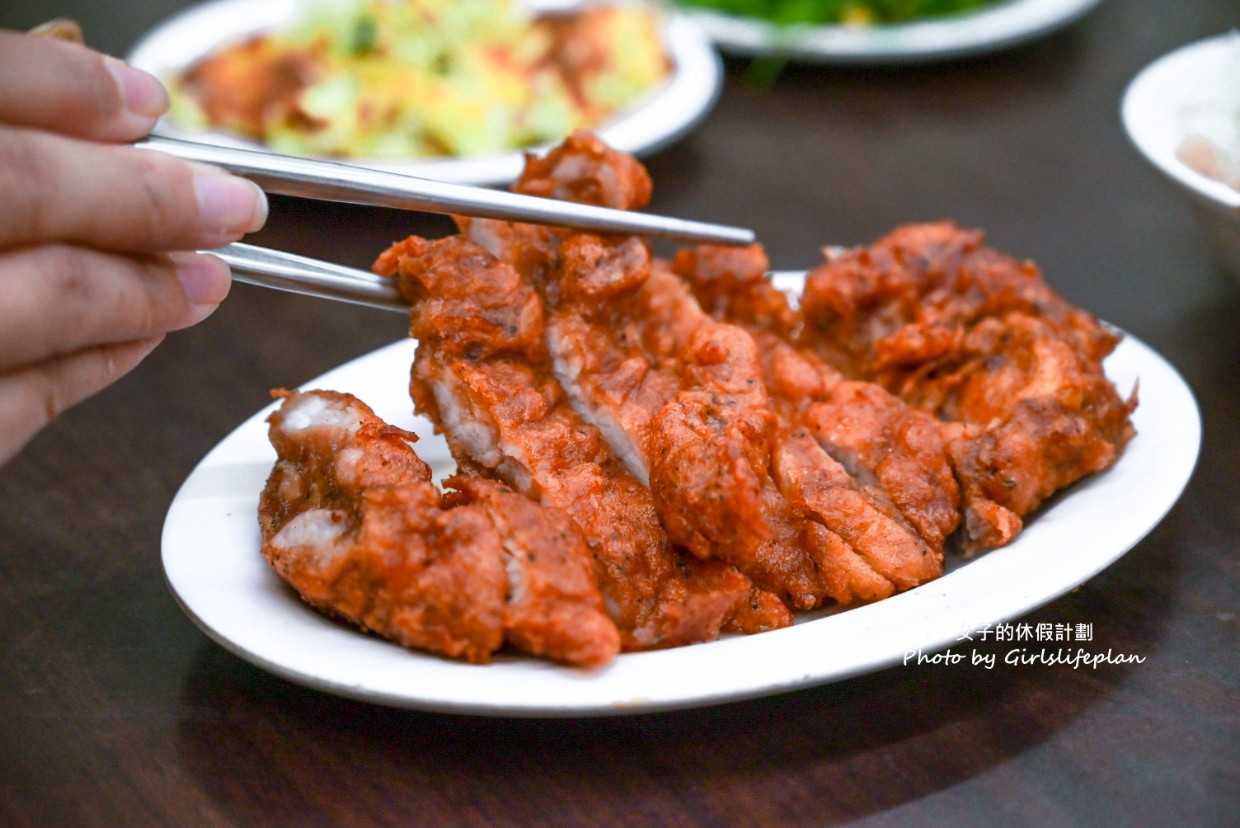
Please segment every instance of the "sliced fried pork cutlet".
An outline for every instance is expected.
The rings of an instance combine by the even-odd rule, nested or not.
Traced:
[[[982,233],[940,223],[901,227],[873,245],[834,256],[810,273],[800,306],[805,318],[799,341],[853,377],[874,381],[911,404],[955,425],[947,430],[949,455],[963,491],[965,550],[974,551],[1006,544],[1020,531],[1023,518],[1054,492],[1115,462],[1134,433],[1130,420],[1136,394],[1125,401],[1103,373],[1102,360],[1118,344],[1119,336],[1054,293],[1033,264],[1017,261],[984,246]]]
[[[950,465],[940,424],[932,415],[912,407],[873,383],[851,380],[813,352],[793,346],[802,325],[800,313],[770,280],[768,259],[760,245],[745,247],[701,246],[679,250],[672,261],[673,270],[687,280],[703,308],[717,318],[744,327],[756,341],[771,402],[784,419],[809,433],[882,508],[895,509],[917,532],[939,559],[946,540],[959,524],[959,490]]]
[[[432,483],[430,470],[409,444],[416,437],[382,422],[366,405],[348,394],[321,391],[286,394],[280,408],[269,418],[271,441],[279,456],[259,501],[264,555],[276,572],[312,606],[407,646],[482,664],[506,643],[524,652],[577,666],[606,664],[619,651],[620,637],[596,584],[588,550],[565,514],[541,506],[495,482],[459,476],[449,482],[457,490],[444,497]]]
[[[650,470],[651,490],[668,533],[700,557],[716,556],[734,564],[764,588],[781,594],[793,608],[814,608],[832,596],[805,520],[780,489],[772,470],[772,457],[781,431],[766,402],[764,389],[754,375],[756,363],[752,340],[732,326],[722,326],[715,330],[707,329],[692,337],[684,350],[684,386],[652,418],[642,440]]]
[[[730,550],[741,562],[748,551],[737,542],[747,514],[763,519],[772,530],[770,538],[750,553],[753,557],[741,568],[765,586],[768,578],[806,590],[793,596],[818,595],[843,604],[876,599],[938,577],[943,569],[941,544],[932,549],[903,516],[880,487],[856,477],[818,441],[807,437],[807,422],[767,375],[768,357],[791,348],[772,349],[767,334],[711,318],[693,296],[686,283],[666,266],[658,265],[643,291],[653,299],[641,308],[641,316],[653,329],[691,331],[683,345],[649,336],[646,342],[678,347],[653,354],[677,366],[682,388],[657,414],[647,432],[652,489],[667,502],[680,505],[682,512],[664,511],[665,524],[684,516],[703,530],[702,540],[714,550]],[[840,573],[861,573],[854,582]],[[840,564],[841,553],[853,563]]]
[[[547,336],[555,375],[579,412],[597,426],[632,473],[649,485],[663,526],[674,541],[702,558],[716,557],[733,564],[762,588],[779,594],[793,607],[810,608],[831,600],[850,602],[875,591],[842,588],[826,574],[836,566],[825,559],[847,547],[835,533],[855,527],[855,515],[825,514],[803,506],[823,501],[781,489],[793,479],[780,477],[775,459],[789,430],[768,401],[753,337],[742,328],[717,321],[705,313],[684,282],[639,239],[563,231],[537,270],[523,275],[542,292],[547,310]],[[629,157],[584,140],[561,147],[526,170],[515,188],[522,192],[553,195],[629,209],[644,205],[649,192]],[[907,543],[871,560],[888,562],[907,553],[928,580],[941,572],[940,554],[926,546],[894,509],[883,508],[872,516],[875,523],[900,524],[888,537],[902,536]],[[510,247],[530,237],[503,228],[479,233],[480,223],[472,221],[469,231],[490,243],[501,242],[497,252],[508,262],[529,262],[533,258]],[[819,450],[807,455],[804,445],[796,456],[838,469],[838,463]],[[886,593],[909,586],[902,572],[893,572]],[[571,183],[582,174],[588,181],[579,187]],[[849,476],[831,474],[838,486]],[[861,498],[872,499],[881,493],[865,491]]]
[[[264,554],[276,571],[315,607],[404,644],[468,661],[487,662],[503,646],[574,665],[603,665],[619,651],[643,651],[712,640],[722,632],[754,633],[790,625],[795,611],[876,601],[941,576],[946,545],[955,537],[966,554],[1008,543],[1051,494],[1115,463],[1131,438],[1135,397],[1122,399],[1101,368],[1119,337],[1051,291],[1036,268],[983,247],[982,235],[945,223],[902,227],[870,247],[827,254],[795,304],[772,284],[762,247],[687,247],[665,262],[640,238],[461,216],[458,235],[434,241],[410,237],[379,255],[373,270],[396,279],[411,307],[410,332],[418,344],[409,387],[415,406],[445,437],[460,469],[441,492],[410,444],[414,435],[384,424],[360,400],[330,392],[289,393],[269,422],[278,460],[259,503]],[[515,192],[632,211],[648,204],[653,186],[642,164],[580,131],[543,157],[528,156]]]
[[[777,594],[794,607],[820,606],[826,596],[823,579],[804,547],[798,523],[770,478],[760,443],[766,429],[712,408],[708,393],[679,397],[684,382],[677,359],[703,321],[699,311],[685,316],[682,309],[695,304],[682,282],[664,270],[652,280],[651,267],[657,265],[646,244],[637,238],[558,231],[551,240],[500,222],[470,219],[464,230],[520,270],[528,283],[541,292],[547,311],[546,337],[553,373],[577,412],[597,428],[629,472],[650,490],[660,523],[672,540],[703,560],[717,558],[737,566],[763,591]],[[627,155],[613,151],[592,136],[577,135],[543,159],[531,159],[513,190],[622,209],[638,209],[647,203],[652,188],[643,167]],[[522,251],[535,238],[545,253],[541,256]]]
[[[701,562],[674,549],[660,526],[648,489],[625,470],[595,428],[576,413],[551,374],[539,295],[507,264],[466,238],[459,236],[431,242],[411,237],[390,249],[375,265],[378,272],[399,273],[402,291],[412,304],[411,333],[418,341],[411,390],[417,407],[439,425],[461,467],[496,476],[534,500],[562,509],[572,520],[591,550],[599,583],[626,650],[643,650],[714,639],[722,628],[750,632],[791,624],[791,614],[778,600],[753,589],[746,576],[718,561]]]

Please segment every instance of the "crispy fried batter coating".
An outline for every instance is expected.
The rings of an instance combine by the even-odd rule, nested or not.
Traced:
[[[376,266],[400,273],[402,290],[412,303],[411,332],[419,341],[411,385],[415,402],[444,432],[459,464],[500,478],[533,499],[561,508],[572,519],[592,551],[601,590],[620,629],[625,650],[651,649],[713,639],[724,626],[752,631],[790,624],[791,617],[780,604],[752,596],[749,580],[730,567],[693,560],[674,551],[660,525],[648,490],[617,462],[596,428],[576,414],[551,373],[538,294],[508,265],[462,236],[430,242],[412,237],[397,245]]]
[[[800,525],[770,479],[764,423],[748,430],[735,416],[712,414],[709,390],[689,391],[680,353],[708,319],[699,310],[683,284],[650,256],[649,248],[639,239],[560,231],[526,232],[517,225],[478,219],[465,222],[465,231],[512,265],[542,294],[547,311],[547,339],[553,373],[579,413],[597,428],[632,475],[650,488],[660,522],[673,541],[703,559],[718,558],[737,566],[758,585],[757,605],[776,607],[782,598],[804,608],[820,605],[826,596],[823,581],[803,545]],[[529,164],[515,189],[529,194],[549,194],[617,208],[641,207],[650,195],[649,180],[641,166],[590,137],[579,135],[544,159]],[[741,456],[753,462],[719,466]],[[702,354],[720,351],[703,341]],[[739,397],[720,403],[736,410]]]
[[[797,441],[791,425],[768,395],[755,336],[742,328],[710,317],[678,276],[637,240],[561,231],[541,258],[513,251],[512,247],[531,244],[531,235],[500,231],[480,234],[509,262],[540,262],[527,280],[541,290],[548,310],[547,327],[555,374],[578,410],[595,423],[635,476],[649,483],[662,524],[672,539],[702,558],[716,557],[734,564],[760,587],[781,596],[791,606],[808,609],[828,601],[870,600],[937,576],[941,571],[941,549],[931,550],[877,489],[860,486],[818,445]],[[530,192],[549,192],[617,207],[635,207],[645,202],[645,188],[614,185],[630,178],[629,158],[591,144],[562,147],[537,165],[529,165],[517,188]],[[884,526],[883,533],[858,532],[858,513],[838,509],[839,500],[809,496],[798,487],[810,480],[843,487],[868,507],[867,526]],[[852,585],[827,573],[842,571],[835,557],[850,554],[882,587]],[[575,192],[561,184],[583,173],[591,181],[613,182],[611,187],[591,186]],[[881,534],[886,547],[859,555],[853,545],[873,543]],[[819,467],[817,475],[805,474],[810,464]],[[482,226],[476,220],[468,225],[472,234]]]
[[[563,240],[558,265],[547,273],[548,338],[555,374],[577,409],[596,425],[636,477],[648,485],[661,523],[673,541],[702,559],[719,558],[737,567],[763,588],[806,608],[820,604],[825,594],[791,512],[771,479],[767,434],[773,427],[761,385],[755,381],[752,342],[730,326],[714,325],[703,331],[706,322],[684,285],[662,266],[653,267],[645,248],[588,234],[572,234]]]
[[[644,166],[633,156],[615,150],[589,131],[577,130],[558,146],[540,158],[527,154],[523,172],[513,187],[514,191],[530,195],[626,210],[638,210],[649,204],[654,185]]]
[[[461,469],[442,498],[402,433],[381,424],[361,403],[338,394],[292,395],[270,422],[279,460],[262,499],[265,556],[311,603],[409,645],[485,662],[502,644],[573,664],[602,664],[614,654],[711,640],[722,631],[756,632],[788,625],[794,610],[879,600],[939,577],[950,537],[968,554],[1010,542],[1049,495],[1116,462],[1132,435],[1134,399],[1122,400],[1101,367],[1119,337],[1051,291],[1036,268],[983,247],[981,235],[945,223],[902,227],[870,247],[835,253],[810,274],[799,306],[773,286],[762,247],[695,246],[663,262],[643,240],[485,219],[459,218],[460,234],[440,241],[406,238],[379,256],[374,270],[398,278],[418,346],[410,386],[415,405],[444,434]],[[652,193],[642,164],[579,132],[543,158],[530,157],[514,190],[622,209],[640,209]]]
[[[457,490],[445,499],[430,481],[430,471],[408,443],[414,436],[385,424],[365,404],[346,394],[321,391],[288,394],[270,419],[270,436],[279,456],[259,503],[264,555],[274,568],[309,604],[407,646],[483,664],[506,642],[527,653],[586,667],[608,662],[619,650],[619,634],[605,611],[585,546],[565,515],[539,505],[493,481],[458,476],[449,482]]]
[[[928,545],[936,559],[941,559],[945,541],[959,525],[959,491],[949,462],[939,422],[932,416],[910,406],[874,383],[851,380],[814,353],[794,346],[802,324],[801,314],[769,280],[767,256],[759,245],[744,247],[699,246],[678,251],[671,265],[689,283],[701,303],[715,316],[742,326],[755,338],[762,359],[764,376],[772,400],[784,418],[811,433],[824,450],[885,508],[895,508]]]
[[[1006,544],[1021,530],[1022,520],[1055,491],[1114,464],[1135,432],[1129,419],[1137,399],[1123,399],[1106,377],[1101,363],[1120,337],[1053,292],[1032,263],[1017,261],[984,246],[982,234],[941,223],[901,227],[871,246],[831,257],[809,275],[801,306],[805,319],[799,341],[854,377],[871,381],[954,426],[944,428],[950,458],[964,495],[964,545],[970,552]]]

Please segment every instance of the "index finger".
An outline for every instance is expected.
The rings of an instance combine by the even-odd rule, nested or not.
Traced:
[[[79,44],[53,38],[33,37],[10,31],[0,31],[0,116],[0,122],[12,125],[38,128],[70,136],[110,142],[129,142],[147,135],[168,106],[167,92],[155,77]]]

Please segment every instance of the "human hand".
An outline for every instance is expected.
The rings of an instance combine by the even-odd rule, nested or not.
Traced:
[[[232,281],[227,266],[216,257],[187,251],[222,246],[262,227],[267,215],[266,198],[255,184],[217,169],[123,145],[147,135],[168,104],[167,93],[154,77],[78,44],[0,31],[0,465],[12,457],[44,426],[65,409],[94,394],[132,369],[170,332],[201,322],[225,297]]]

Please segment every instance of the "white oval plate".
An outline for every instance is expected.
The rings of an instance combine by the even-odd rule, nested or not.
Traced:
[[[647,155],[675,141],[696,126],[713,106],[721,90],[722,72],[721,60],[703,30],[685,14],[668,14],[665,36],[675,69],[665,83],[595,132],[612,147],[639,156]],[[152,30],[137,43],[126,60],[162,79],[179,73],[221,45],[260,31],[274,28],[292,18],[300,0],[212,0],[183,11]],[[523,152],[518,151],[497,155],[398,162],[335,158],[331,160],[447,182],[482,185],[510,183],[523,169]],[[251,149],[263,149],[259,144],[220,132],[186,132],[164,120],[157,125],[156,133],[213,144]],[[572,5],[552,0],[530,0],[532,9],[566,8]],[[547,147],[531,147],[530,151],[539,152]]]
[[[1121,103],[1121,117],[1132,143],[1158,168],[1189,191],[1234,210],[1240,210],[1240,191],[1201,173],[1181,161],[1177,154],[1184,141],[1193,134],[1213,140],[1219,146],[1233,146],[1240,126],[1240,32],[1230,32],[1184,46],[1158,59],[1139,73],[1129,84]]]
[[[849,64],[918,62],[980,54],[1007,48],[1046,35],[1081,18],[1101,0],[1011,0],[953,18],[874,26],[814,26],[795,29],[779,27],[763,21],[686,8],[686,13],[699,23],[722,50],[739,56],[777,55],[808,62]]]
[[[252,416],[212,450],[190,475],[172,502],[163,531],[163,567],[171,590],[187,614],[215,641],[245,660],[289,680],[333,694],[392,706],[481,715],[535,717],[618,715],[709,705],[778,693],[835,681],[896,665],[912,652],[935,653],[961,640],[962,634],[1016,618],[1080,585],[1123,555],[1157,525],[1182,493],[1194,468],[1200,445],[1200,414],[1192,393],[1179,374],[1150,347],[1128,336],[1106,362],[1107,374],[1124,394],[1139,381],[1141,402],[1133,417],[1138,433],[1116,466],[1071,488],[1030,521],[1014,543],[966,562],[953,558],[943,578],[883,601],[842,612],[805,615],[791,628],[655,652],[624,654],[602,669],[585,671],[518,656],[504,657],[487,666],[463,664],[409,650],[334,623],[308,607],[272,571],[261,555],[256,504],[275,458],[264,423],[274,404]],[[351,361],[302,386],[355,393],[387,421],[419,434],[418,452],[441,479],[455,468],[445,444],[424,418],[413,416],[406,385],[416,345],[406,339]]]

